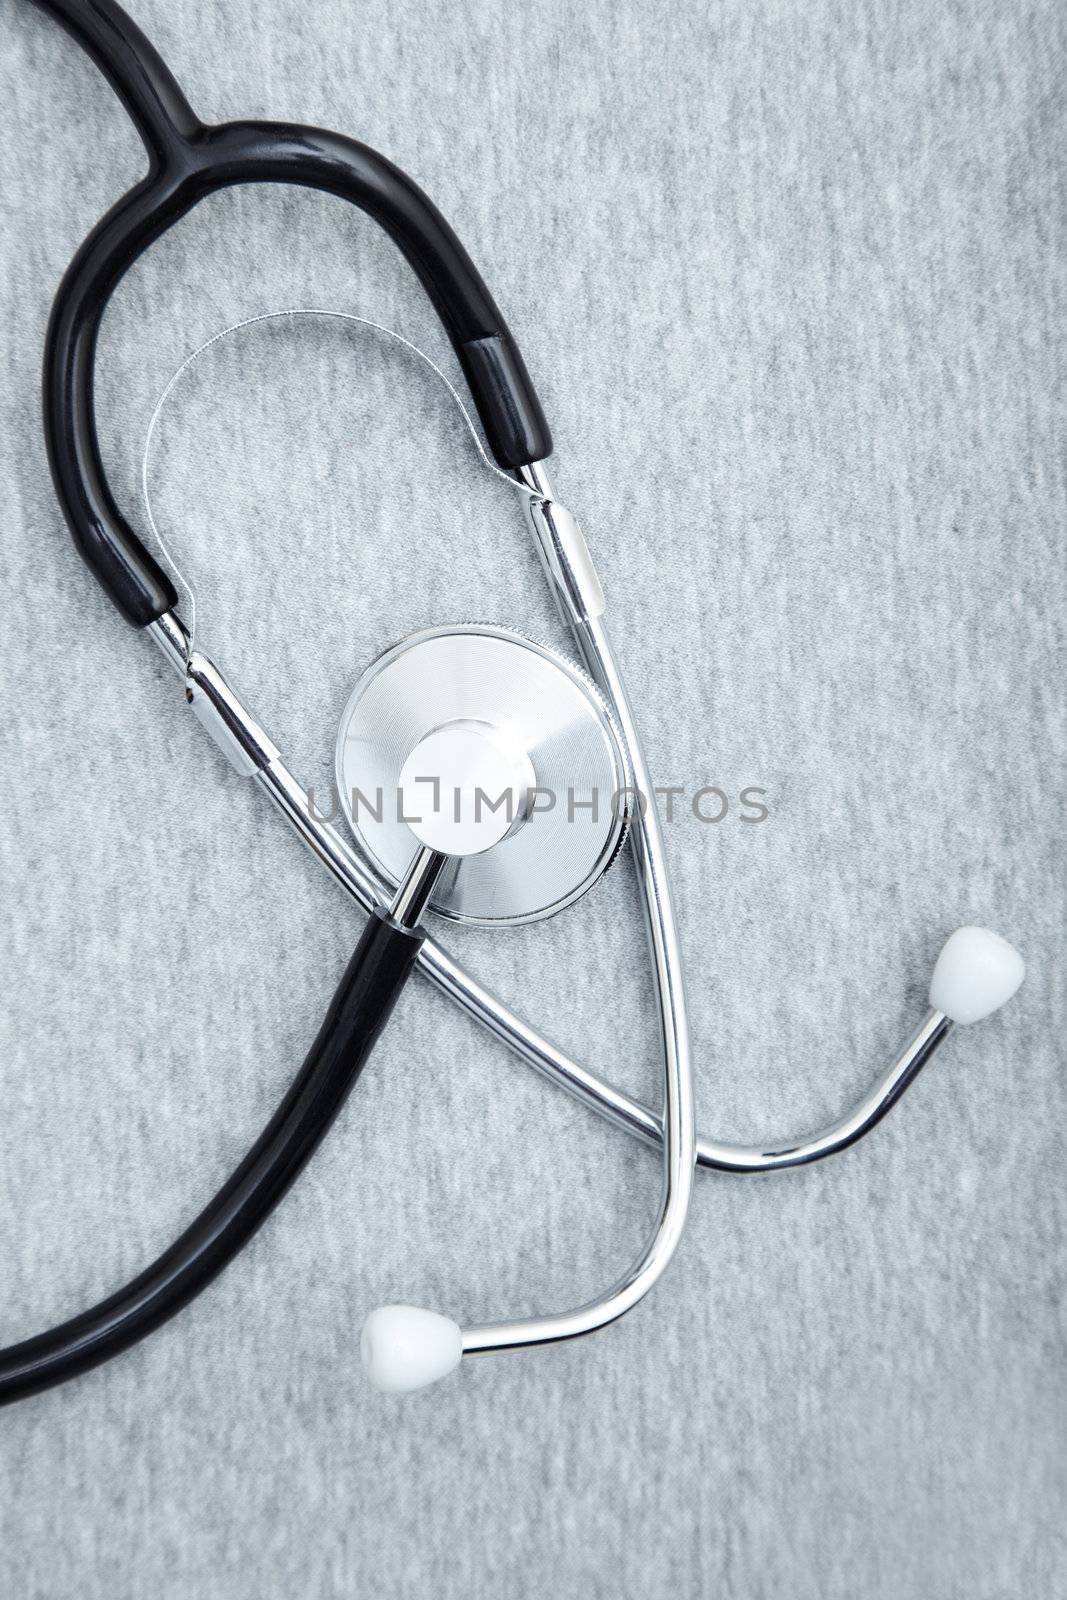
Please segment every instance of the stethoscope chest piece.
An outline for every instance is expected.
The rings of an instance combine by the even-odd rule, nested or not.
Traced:
[[[341,804],[362,853],[390,886],[400,883],[418,843],[430,842],[440,830],[442,852],[449,854],[446,836],[496,817],[492,848],[457,859],[442,874],[430,902],[432,910],[455,921],[509,925],[547,917],[574,901],[604,872],[620,848],[628,824],[629,780],[620,744],[606,706],[585,675],[557,654],[506,629],[480,625],[457,625],[422,631],[383,653],[360,678],[342,716],[336,751],[336,777]]]

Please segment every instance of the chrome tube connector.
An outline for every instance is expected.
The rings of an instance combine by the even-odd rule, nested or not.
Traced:
[[[536,542],[547,579],[566,622],[571,625],[599,618],[605,611],[605,596],[584,536],[576,519],[567,507],[541,491],[539,481],[529,468],[522,470],[523,480],[538,492],[526,498],[525,508],[528,524]]]
[[[195,716],[239,776],[249,777],[267,768],[280,759],[280,753],[258,722],[250,714],[210,658],[198,651],[191,650],[189,637],[179,618],[173,613],[167,613],[146,627],[146,631],[178,673],[184,678],[186,698]]]

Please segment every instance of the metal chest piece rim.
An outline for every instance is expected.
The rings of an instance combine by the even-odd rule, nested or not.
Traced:
[[[621,744],[605,702],[581,669],[546,647],[504,627],[462,623],[422,630],[386,650],[362,673],[343,711],[336,746],[336,780],[339,799],[360,853],[390,887],[399,884],[420,841],[405,818],[427,819],[427,808],[449,804],[449,794],[426,773],[412,796],[411,774],[433,763],[413,759],[415,752],[435,750],[441,730],[461,728],[507,749],[510,770],[523,776],[509,795],[510,827],[494,848],[452,863],[441,876],[428,907],[448,920],[479,925],[517,925],[551,916],[580,898],[607,869],[623,844],[629,816],[630,780]]]

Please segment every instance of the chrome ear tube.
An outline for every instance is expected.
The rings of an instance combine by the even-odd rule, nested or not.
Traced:
[[[385,784],[395,775],[406,796],[412,781],[440,778],[446,794],[463,768],[474,768],[471,786],[488,792],[525,765],[540,785],[581,778],[583,790],[610,796],[616,803],[561,828],[545,813],[524,812],[527,795],[516,797],[514,827],[471,863],[486,868],[471,890],[464,889],[465,861],[446,892],[446,903],[468,906],[468,919],[496,923],[552,914],[584,891],[617,853],[626,816],[618,798],[627,796],[644,763],[613,703],[606,708],[593,687],[542,648],[497,628],[433,629],[391,652],[364,675],[345,713],[338,745],[341,792],[350,792],[349,777],[383,763]],[[657,824],[636,812],[629,821],[636,859],[648,866],[641,876],[654,956],[655,989],[664,1046],[665,1114],[661,1206],[641,1259],[607,1292],[572,1311],[462,1329],[439,1314],[395,1305],[370,1314],[360,1347],[368,1374],[379,1387],[402,1392],[442,1375],[464,1355],[526,1348],[585,1335],[620,1317],[649,1291],[667,1267],[683,1229],[694,1179],[695,1129],[689,1050],[676,931],[661,866]],[[422,843],[440,849],[460,824],[445,813],[429,834],[424,821],[407,823]],[[385,729],[394,752],[381,757],[369,729]],[[454,773],[441,740],[466,747]],[[518,743],[518,755],[502,751],[497,742],[505,734]],[[484,780],[472,746],[483,745]],[[420,723],[430,731],[411,742]],[[472,895],[482,914],[470,912]],[[551,875],[550,889],[538,880]]]
[[[497,1036],[593,1107],[662,1150],[664,1191],[656,1226],[640,1261],[607,1294],[574,1311],[505,1323],[463,1327],[441,1312],[394,1303],[369,1314],[359,1344],[369,1378],[383,1391],[406,1392],[446,1376],[466,1355],[517,1349],[579,1337],[618,1318],[648,1292],[666,1268],[680,1237],[690,1197],[694,1163],[732,1172],[766,1171],[807,1164],[857,1141],[888,1111],[948,1036],[955,1022],[976,1022],[1010,998],[1024,978],[1023,960],[1008,942],[985,929],[960,929],[946,943],[932,978],[929,1011],[887,1073],[855,1111],[819,1136],[752,1151],[696,1139],[681,964],[663,857],[663,844],[654,807],[634,807],[629,829],[642,885],[659,1010],[665,1077],[664,1115],[661,1119],[567,1059],[462,972],[430,938],[423,942],[416,961]],[[383,789],[402,778],[401,756],[424,719],[446,728],[469,724],[471,707],[451,703],[454,682],[482,681],[500,687],[508,677],[492,653],[510,638],[503,629],[435,628],[385,653],[363,676],[346,709],[338,739],[338,788],[350,797],[357,778]],[[404,827],[362,822],[350,801],[345,805],[363,861],[327,823],[320,823],[278,760],[256,774],[301,835],[350,892],[362,900],[368,871],[379,895],[396,881],[403,852]],[[583,587],[567,573],[566,554],[555,547],[553,562],[545,561],[590,673],[607,690],[602,701],[617,737],[621,767],[597,780],[652,794],[651,778],[602,618],[572,603]],[[425,909],[463,917],[471,885],[453,881],[435,904],[439,876],[425,897]],[[466,920],[507,921],[517,909],[513,900],[500,901],[483,885],[482,917],[471,913]],[[523,722],[523,714],[495,700],[489,722]],[[513,635],[510,644],[538,660],[550,654]],[[543,470],[535,479],[542,494],[549,489]],[[541,500],[530,504],[532,524],[541,513]],[[617,844],[606,838],[598,848],[612,854]],[[494,855],[487,851],[480,864],[490,869]],[[474,670],[468,657],[486,652]],[[540,705],[540,685],[529,688]]]

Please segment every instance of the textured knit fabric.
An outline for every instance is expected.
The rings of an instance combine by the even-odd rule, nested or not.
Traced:
[[[653,1219],[660,1181],[653,1155],[541,1080],[417,979],[326,1146],[249,1250],[191,1309],[111,1366],[0,1414],[0,1592],[6,1600],[542,1600],[1005,1600],[1067,1593],[1064,1543],[1065,574],[1064,323],[1067,14],[1058,0],[863,1],[413,0],[129,0],[201,116],[289,118],[341,128],[386,153],[429,191],[471,251],[517,335],[555,430],[557,487],[583,521],[658,782],[727,795],[718,824],[678,802],[667,840],[687,967],[702,1131],[722,1139],[777,1141],[817,1126],[859,1096],[919,1018],[939,942],[960,922],[997,927],[1028,956],[1025,989],[995,1020],[958,1034],[872,1138],[814,1169],[766,1178],[701,1175],[679,1257],[657,1292],[610,1332],[556,1350],[475,1361],[424,1395],[384,1399],[366,1386],[356,1345],[366,1310],[399,1299],[475,1321],[580,1304],[630,1265]],[[144,168],[137,137],[104,80],[63,31],[24,0],[1,0],[3,261],[0,604],[0,1341],[9,1344],[78,1311],[131,1277],[183,1228],[251,1144],[298,1066],[361,928],[361,916],[204,738],[164,661],[114,611],[75,553],[56,506],[42,444],[38,377],[50,300],[76,245]],[[355,679],[377,652],[420,626],[491,620],[566,648],[513,495],[480,466],[451,402],[421,365],[376,334],[307,322],[262,327],[212,350],[177,391],[161,425],[155,479],[160,526],[198,592],[200,634],[307,784],[329,785],[335,725]],[[107,311],[98,384],[100,437],[117,496],[138,527],[140,447],[156,396],[181,357],[230,320],[278,307],[315,303],[386,322],[456,369],[424,295],[386,237],[339,201],[275,187],[210,198],[131,271]],[[450,949],[580,1059],[651,1102],[661,1086],[639,905],[626,857],[582,903],[551,922],[514,931],[441,930]],[[766,821],[741,821],[744,788],[765,789]]]

